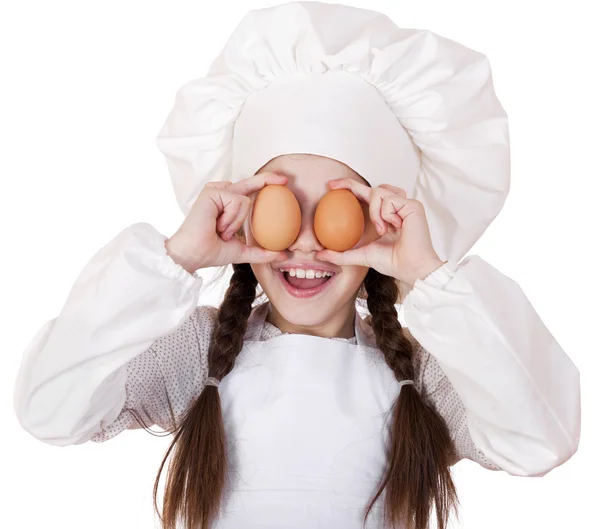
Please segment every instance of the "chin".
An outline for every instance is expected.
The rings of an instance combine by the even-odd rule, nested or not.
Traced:
[[[288,303],[280,303],[270,300],[273,306],[286,321],[293,325],[301,327],[317,327],[325,324],[331,319],[335,311],[324,306],[307,308],[294,306]]]

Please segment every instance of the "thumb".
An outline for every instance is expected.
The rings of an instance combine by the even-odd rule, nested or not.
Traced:
[[[342,252],[338,252],[330,250],[324,250],[320,251],[315,255],[319,259],[324,260],[340,266],[348,265],[369,266],[367,262],[365,252],[361,247],[356,249],[353,249]]]
[[[281,261],[286,259],[286,255],[285,252],[279,251],[273,251],[267,250],[254,246],[248,246],[240,242],[241,247],[241,251],[234,263],[254,263],[258,264],[263,263],[269,263],[275,261]]]

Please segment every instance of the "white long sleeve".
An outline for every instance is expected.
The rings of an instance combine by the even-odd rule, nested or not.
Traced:
[[[466,412],[466,426],[477,449],[496,465],[511,474],[521,476],[541,476],[568,460],[576,451],[579,445],[581,416],[579,371],[548,330],[517,283],[501,273],[478,256],[467,256],[459,264],[449,261],[424,280],[418,280],[403,301],[403,316],[410,333],[437,362],[446,375],[439,383],[451,384]],[[438,403],[447,413],[452,408]]]
[[[126,382],[134,357],[143,356],[146,360],[139,365],[148,370],[144,377],[149,388],[163,383],[159,364],[153,360],[153,346],[159,339],[178,331],[185,334],[195,316],[202,279],[197,274],[191,275],[171,259],[164,245],[166,238],[148,223],[137,223],[127,228],[94,255],[77,278],[59,315],[42,326],[25,349],[14,388],[14,406],[17,417],[23,428],[37,438],[49,444],[61,446],[84,443],[116,420],[126,403]]]
[[[463,459],[468,459],[489,470],[499,471],[504,469],[489,459],[484,452],[475,445],[469,431],[467,421],[467,411],[457,392],[434,356],[425,350],[417,341],[413,339],[413,363],[415,371],[415,388],[428,404],[437,411],[444,421],[448,429],[457,457],[453,464]]]
[[[208,371],[207,351],[217,308],[197,305],[202,278],[187,273],[166,254],[163,236],[147,223],[130,226],[96,254],[80,274],[59,316],[44,325],[25,349],[13,396],[17,416],[23,427],[41,441],[60,446],[107,440],[124,430],[140,427],[130,409],[135,410],[148,426],[156,424],[165,429],[172,427],[167,395],[177,418],[201,391]],[[493,471],[503,469],[514,475],[543,475],[569,458],[578,448],[580,429],[579,372],[542,323],[518,285],[476,256],[469,256],[458,265],[450,262],[415,284],[402,305],[407,328],[420,346],[415,349],[416,386],[447,423],[460,459],[466,457]],[[265,324],[263,339],[280,330]]]

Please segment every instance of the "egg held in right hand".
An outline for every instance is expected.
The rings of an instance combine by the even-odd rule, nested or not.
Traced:
[[[291,246],[298,236],[301,228],[301,212],[299,204],[293,192],[284,185],[268,185],[259,191],[254,200],[251,219],[251,228],[254,239],[265,249],[275,251],[282,251]]]

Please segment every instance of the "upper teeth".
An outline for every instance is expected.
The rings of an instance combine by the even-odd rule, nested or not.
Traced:
[[[319,271],[311,269],[292,268],[288,269],[278,269],[282,272],[288,271],[291,277],[306,278],[319,278],[327,276],[331,276],[335,273],[331,272]]]

